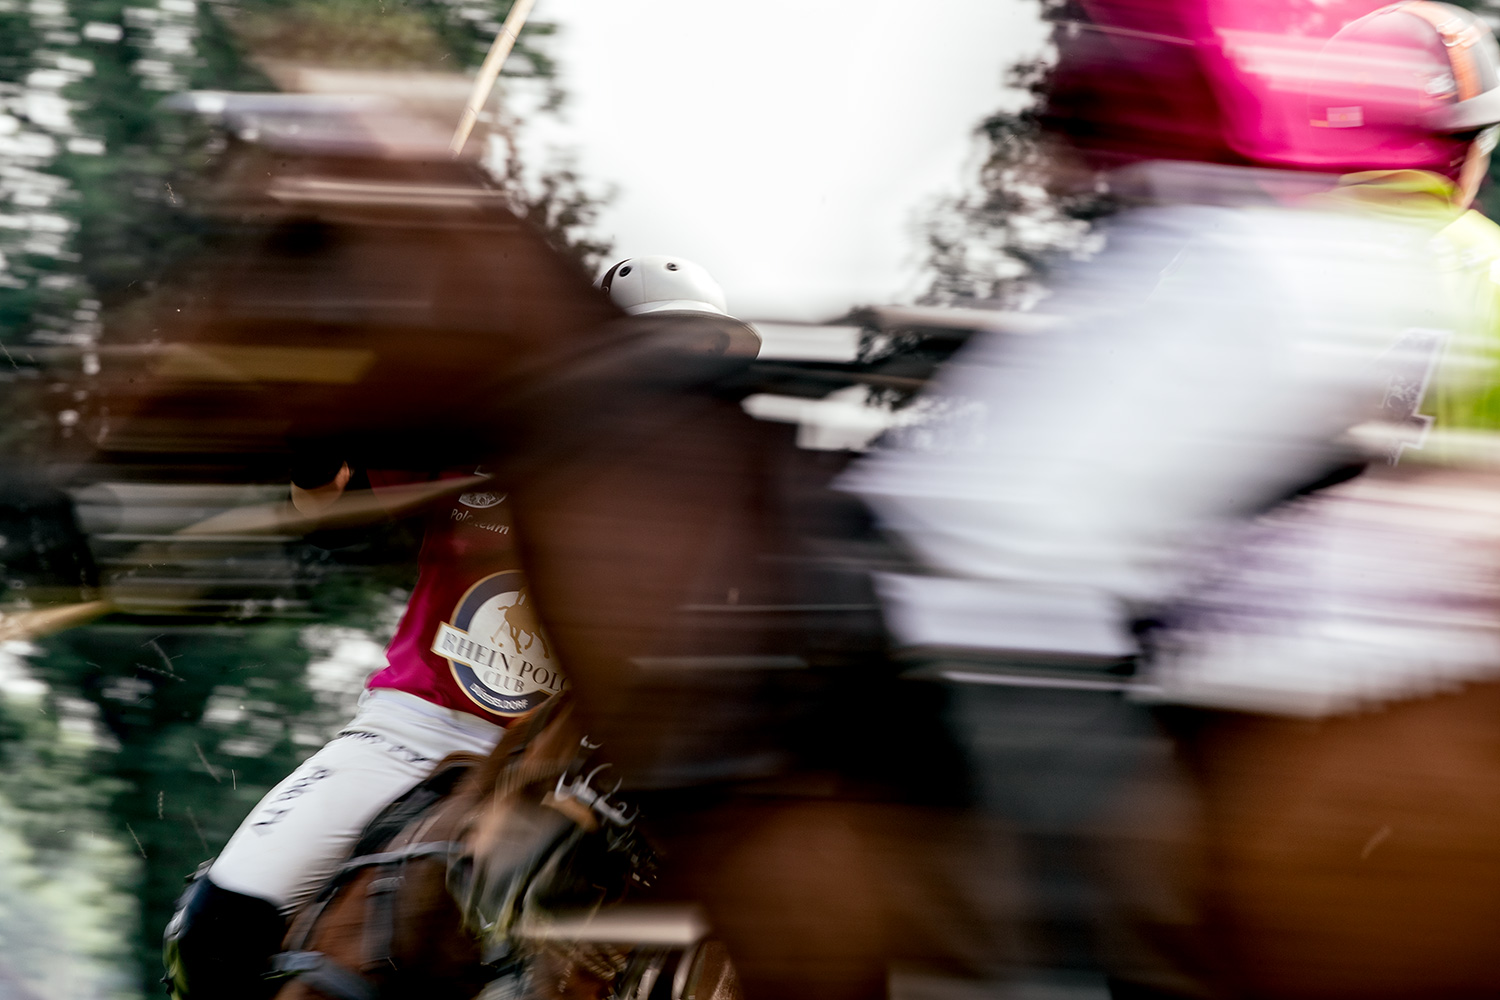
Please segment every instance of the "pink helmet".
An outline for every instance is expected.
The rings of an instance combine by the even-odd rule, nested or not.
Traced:
[[[1042,126],[1063,139],[1098,166],[1107,167],[1141,159],[1170,159],[1238,163],[1245,159],[1226,143],[1222,108],[1203,57],[1202,41],[1211,34],[1204,0],[1082,0],[1069,8],[1070,19],[1057,23],[1052,36],[1059,55],[1046,84],[1046,101],[1039,117]]]
[[[1457,170],[1477,132],[1500,122],[1500,48],[1487,25],[1466,9],[1431,0],[1410,0],[1380,9],[1346,25],[1324,46],[1307,86],[1309,130],[1305,149],[1292,149],[1286,160],[1294,164],[1337,170],[1417,168],[1451,175]]]
[[[1453,173],[1477,130],[1500,121],[1500,50],[1485,23],[1461,8],[1428,0],[1412,0],[1372,10],[1377,0],[1254,0],[1077,0],[1078,19],[1061,23],[1055,33],[1060,54],[1041,121],[1102,165],[1146,157],[1274,165],[1326,171],[1411,167]]]

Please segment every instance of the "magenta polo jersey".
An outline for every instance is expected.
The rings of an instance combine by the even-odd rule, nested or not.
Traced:
[[[519,567],[505,495],[486,491],[482,485],[440,505],[429,514],[420,555],[418,580],[387,652],[387,666],[370,677],[367,687],[402,690],[444,707],[468,712],[503,725],[561,691],[566,683],[532,609],[529,590]],[[370,476],[376,489],[394,484],[395,478]]]

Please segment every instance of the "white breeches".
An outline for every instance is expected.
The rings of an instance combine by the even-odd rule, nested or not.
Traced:
[[[210,878],[222,888],[266,899],[290,913],[311,897],[347,856],[364,828],[380,809],[422,780],[439,760],[453,752],[489,753],[504,729],[470,714],[441,707],[404,692],[377,688],[364,693],[356,716],[338,735],[269,792],[241,824],[210,869]]]

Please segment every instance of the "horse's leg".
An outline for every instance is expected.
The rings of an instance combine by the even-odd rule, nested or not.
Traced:
[[[1185,726],[1172,741],[1162,741],[1124,784],[1105,815],[1095,859],[1105,897],[1101,931],[1114,1000],[1171,1000],[1225,996],[1219,985],[1224,979],[1208,918],[1208,860],[1201,801],[1193,773],[1178,751],[1195,749],[1192,728]],[[1174,709],[1161,713],[1165,720],[1186,722],[1198,712]]]

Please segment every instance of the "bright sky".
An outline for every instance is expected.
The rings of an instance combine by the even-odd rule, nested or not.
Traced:
[[[533,139],[573,147],[586,177],[616,184],[621,192],[602,222],[621,255],[676,253],[707,266],[725,288],[732,312],[754,319],[827,320],[856,304],[895,301],[916,293],[920,253],[913,227],[923,205],[943,191],[957,191],[974,159],[973,128],[986,113],[1019,100],[1001,86],[1006,66],[1043,48],[1044,32],[1032,0],[758,0],[541,0],[534,16],[558,21],[564,29],[553,45],[570,98],[562,123],[535,130]]]

